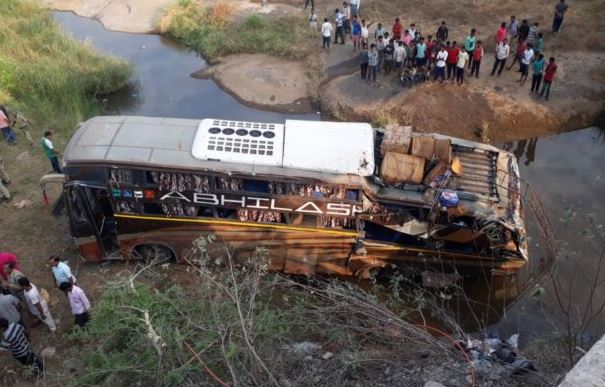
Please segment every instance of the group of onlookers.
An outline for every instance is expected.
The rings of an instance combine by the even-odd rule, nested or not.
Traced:
[[[36,372],[42,372],[44,368],[43,362],[33,351],[29,339],[29,329],[41,322],[45,324],[52,334],[57,330],[57,324],[48,307],[48,292],[36,286],[21,270],[14,254],[7,252],[0,252],[0,274],[2,281],[0,287],[0,330],[2,337],[0,347],[10,352],[15,359],[24,365],[32,367]],[[53,281],[57,289],[65,293],[75,320],[74,324],[84,329],[89,320],[90,302],[82,289],[76,285],[76,279],[67,263],[56,256],[52,256],[47,259],[53,275]],[[34,324],[27,328],[23,318],[25,313]]]
[[[326,17],[321,28],[324,49],[329,49],[333,38],[335,43],[345,44],[347,36],[353,41],[353,51],[359,51],[360,74],[362,79],[375,83],[377,74],[382,72],[388,76],[393,70],[406,83],[414,83],[418,80],[428,80],[431,73],[434,80],[446,81],[451,80],[459,85],[464,84],[466,68],[470,70],[470,75],[479,78],[481,66],[485,53],[483,42],[476,37],[478,32],[474,27],[462,42],[450,40],[448,27],[445,21],[441,22],[435,34],[424,36],[413,23],[406,29],[400,19],[396,18],[389,31],[379,22],[371,35],[369,29],[373,24],[360,17],[356,3],[354,13],[349,2],[343,2],[343,9],[335,9],[333,22],[336,29]],[[518,61],[520,76],[519,83],[524,84],[531,68],[532,74],[532,85],[530,93],[548,98],[557,68],[554,56],[546,60],[544,54],[544,34],[540,29],[540,25],[537,21],[530,25],[527,20],[517,21],[516,16],[511,16],[510,21],[501,23],[500,27],[495,34],[495,43],[494,62],[491,75],[500,75],[512,53],[512,61],[508,67],[509,71]],[[564,0],[560,0],[555,7],[555,14],[552,26],[552,35],[558,33],[568,6]],[[317,15],[312,11],[311,28],[317,30]],[[514,41],[517,42],[514,53],[508,44]]]

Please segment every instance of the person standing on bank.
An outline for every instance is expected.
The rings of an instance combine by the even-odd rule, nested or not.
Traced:
[[[51,266],[54,279],[57,287],[63,282],[67,282],[72,284],[76,284],[76,279],[73,275],[70,267],[57,256],[54,255],[48,258],[50,266]]]
[[[90,321],[89,313],[91,305],[83,290],[79,287],[67,282],[63,282],[59,285],[59,289],[67,294],[69,301],[70,307],[75,319],[74,324],[84,329],[86,325]]]
[[[10,119],[10,115],[6,108],[2,105],[0,105],[0,131],[9,145],[17,145],[16,135],[13,130],[11,126]]]
[[[472,63],[473,53],[475,49],[476,43],[476,30],[474,27],[470,32],[469,36],[466,37],[465,42],[465,49],[468,55],[468,67],[470,68]]]
[[[18,323],[11,323],[4,318],[0,318],[0,331],[2,331],[2,340],[0,346],[4,348],[11,353],[14,358],[22,364],[26,366],[30,366],[38,373],[42,372],[44,368],[41,360],[33,352],[26,336],[24,327]]]
[[[457,61],[456,76],[456,81],[460,87],[464,82],[464,76],[465,68],[470,59],[469,60],[469,55],[467,51],[462,50],[458,55]]]
[[[45,131],[44,136],[40,141],[40,143],[46,156],[49,158],[53,171],[58,174],[61,174],[62,172],[58,158],[61,154],[55,150],[54,145],[51,140],[53,133],[50,131]]]
[[[330,22],[329,22],[327,18],[324,18],[324,22],[322,25],[321,29],[323,44],[322,48],[324,49],[327,47],[329,51],[331,40],[332,26]]]
[[[550,57],[549,62],[544,72],[542,89],[539,95],[541,97],[545,95],[545,100],[548,101],[552,83],[554,79],[555,74],[558,67],[555,61],[555,57]]]
[[[437,53],[436,60],[435,75],[434,80],[438,79],[436,78],[441,78],[440,82],[443,83],[445,79],[445,72],[446,62],[448,57],[448,53],[445,49],[444,45],[442,44],[441,43],[439,52]]]
[[[555,7],[555,13],[552,26],[552,33],[554,34],[558,33],[563,21],[564,16],[568,8],[568,6],[565,1],[566,0],[560,0],[560,1]]]
[[[336,28],[335,39],[334,44],[337,44],[338,39],[339,35],[341,39],[341,44],[345,45],[344,30],[344,26],[345,16],[339,9],[335,9],[335,22]]]
[[[510,54],[510,48],[508,44],[508,40],[505,39],[497,45],[496,50],[496,56],[494,64],[492,69],[491,76],[495,74],[497,68],[499,67],[498,72],[498,76],[500,76],[507,60]]]
[[[530,94],[538,94],[543,76],[543,73],[545,65],[544,56],[543,54],[539,54],[532,64],[533,73],[532,78],[532,82]]]
[[[442,21],[436,33],[436,37],[439,43],[443,44],[446,42],[449,35],[449,32],[445,21]]]
[[[532,62],[534,58],[534,53],[531,44],[528,44],[526,49],[523,54],[523,57],[521,61],[521,77],[519,81],[522,85],[524,84],[528,76],[529,68],[529,66]]]
[[[479,72],[480,66],[484,53],[481,40],[478,40],[474,51],[471,60],[472,58],[472,63],[470,75],[472,78],[473,74],[474,74],[476,78],[479,78]]]

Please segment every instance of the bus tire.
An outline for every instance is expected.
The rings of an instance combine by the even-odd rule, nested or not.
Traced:
[[[144,261],[149,264],[161,264],[169,262],[174,262],[176,259],[176,255],[172,249],[164,245],[156,244],[144,244],[133,247],[131,255],[135,258],[140,259]]]

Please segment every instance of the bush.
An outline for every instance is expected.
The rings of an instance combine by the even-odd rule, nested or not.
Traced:
[[[97,54],[90,46],[77,42],[63,34],[49,12],[30,0],[5,1],[3,12],[6,16],[0,24],[0,51],[2,55],[0,62],[0,96],[2,103],[25,112],[37,126],[50,126],[59,131],[68,131],[73,129],[78,122],[100,112],[101,107],[96,97],[108,94],[125,86],[131,74],[131,66],[125,61]]]

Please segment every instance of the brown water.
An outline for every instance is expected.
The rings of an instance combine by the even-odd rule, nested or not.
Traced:
[[[558,261],[555,267],[563,284],[573,283],[572,298],[576,305],[582,305],[588,297],[589,288],[588,283],[595,270],[598,245],[593,231],[604,233],[605,207],[602,203],[605,193],[604,174],[600,167],[605,165],[605,131],[593,128],[558,135],[501,145],[511,150],[519,159],[521,174],[540,194],[556,235],[560,252]],[[112,54],[130,61],[135,67],[132,85],[109,97],[107,103],[110,112],[122,114],[198,118],[214,117],[244,120],[281,121],[287,118],[321,119],[316,113],[299,115],[275,113],[247,107],[216,86],[212,80],[192,79],[189,74],[206,66],[205,61],[197,55],[160,36],[122,33],[105,30],[98,22],[63,12],[54,12],[55,19],[78,40],[87,40],[93,46],[103,52]],[[489,328],[504,334],[519,332],[522,338],[553,331],[557,320],[558,313],[551,282],[547,279],[528,282],[528,278],[544,267],[541,244],[532,221],[528,218],[528,227],[531,237],[531,260],[527,268],[517,276],[497,279],[481,278],[465,285],[466,294],[470,295],[472,307],[468,309],[467,300],[454,303],[453,312],[469,327],[476,326],[474,314],[489,324]],[[532,292],[519,296],[519,290],[528,287],[532,289],[544,288],[545,296],[533,297]],[[592,330],[596,335],[605,325],[605,316],[600,316]],[[604,289],[596,289],[596,298],[605,298]],[[594,219],[591,233],[586,231],[591,225],[590,219]]]

